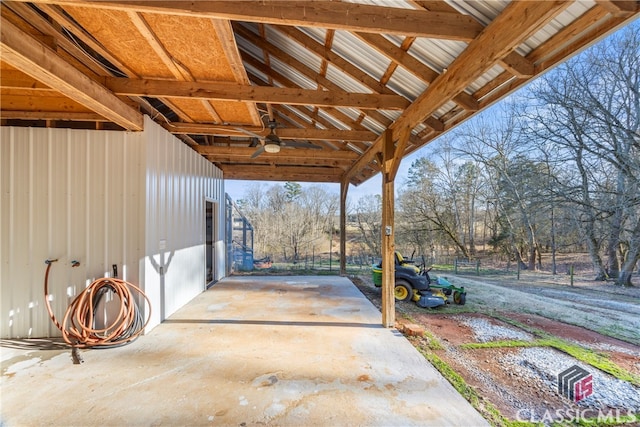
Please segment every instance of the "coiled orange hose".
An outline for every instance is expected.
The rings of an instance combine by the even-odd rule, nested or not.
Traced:
[[[114,278],[102,278],[94,281],[74,299],[67,309],[62,324],[58,321],[51,307],[48,296],[48,278],[51,264],[57,260],[48,260],[44,283],[45,301],[49,315],[56,327],[62,331],[65,342],[76,348],[105,347],[123,345],[134,340],[143,332],[149,321],[151,312],[151,305],[149,299],[140,288],[128,282]],[[118,314],[111,323],[103,328],[94,328],[95,312],[102,297],[108,292],[112,292],[119,299],[120,303]],[[147,318],[144,322],[138,306],[134,298],[132,290],[142,295],[148,307]]]

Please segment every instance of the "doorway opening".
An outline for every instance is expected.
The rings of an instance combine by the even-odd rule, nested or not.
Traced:
[[[205,201],[205,289],[213,285],[216,279],[215,270],[216,272],[215,253],[214,242],[216,234],[216,204],[211,201]]]

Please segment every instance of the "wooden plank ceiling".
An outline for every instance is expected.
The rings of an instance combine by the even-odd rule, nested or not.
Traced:
[[[598,39],[639,16],[639,1],[457,1],[367,0],[356,2],[320,1],[217,1],[185,2],[163,1],[3,1],[1,29],[0,112],[3,125],[142,130],[145,113],[223,170],[228,179],[361,183],[379,172],[384,131],[390,129],[395,140],[405,140],[396,145],[395,157],[404,157]],[[279,153],[262,152],[271,124],[282,144]]]

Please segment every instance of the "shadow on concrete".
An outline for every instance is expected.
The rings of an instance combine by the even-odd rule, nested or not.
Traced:
[[[279,326],[300,326],[307,327],[311,326],[328,327],[347,327],[366,328],[383,329],[382,325],[370,323],[344,322],[322,322],[300,321],[283,321],[261,320],[244,320],[222,319],[167,319],[162,323],[169,324],[174,323],[205,324],[225,324]]]

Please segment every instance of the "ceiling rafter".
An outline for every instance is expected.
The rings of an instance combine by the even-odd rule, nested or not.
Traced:
[[[304,46],[319,57],[335,66],[335,67],[349,75],[359,82],[370,88],[374,92],[382,94],[395,94],[395,92],[385,86],[362,70],[329,49],[324,45],[317,42],[315,40],[294,27],[284,26],[271,26],[275,29]]]
[[[476,37],[483,28],[475,20],[468,16],[457,13],[433,12],[426,10],[391,8],[354,3],[328,2],[244,1],[182,2],[149,0],[151,1],[106,1],[96,2],[90,7],[124,11],[129,10],[206,18],[221,18],[236,21],[254,22],[309,27],[318,27],[337,30],[359,31],[375,33],[394,34],[441,39],[468,41]],[[55,3],[65,5],[81,5],[89,3],[82,0],[36,0],[37,3]]]
[[[336,167],[300,166],[259,165],[251,163],[235,163],[233,164],[219,164],[218,166],[223,172],[225,179],[258,180],[275,181],[320,182],[338,182],[344,172],[344,168]]]
[[[269,52],[272,55],[323,87],[330,90],[342,91],[343,89],[325,77],[321,76],[315,71],[290,55],[256,35],[241,25],[233,24],[234,29],[239,35],[259,48]],[[393,122],[378,111],[369,111],[368,115],[379,123],[387,127]]]
[[[552,2],[523,1],[495,2],[488,8],[430,0],[405,0],[409,10],[377,1],[375,6],[348,2],[217,1],[213,2],[37,0],[30,2],[2,2],[2,15],[43,46],[47,46],[79,74],[85,75],[111,97],[93,97],[93,103],[117,100],[135,111],[142,109],[192,148],[214,150],[202,155],[225,171],[225,178],[295,180],[359,184],[380,171],[380,134],[391,128],[395,158],[408,155],[550,68],[640,13],[640,1],[597,0],[594,4],[571,0]],[[114,128],[114,120],[95,112],[101,105],[79,104],[55,87],[4,66],[0,84],[3,124],[86,127],[89,120],[97,128]],[[315,141],[323,150],[284,146],[278,155],[263,153],[255,158],[256,142],[238,128],[266,135],[266,116],[278,123],[276,132],[285,140]],[[449,61],[443,51],[453,44],[434,41],[434,57],[423,63],[411,47],[423,37],[467,42],[465,50],[452,49]],[[367,43],[364,51],[350,49],[351,38],[338,37],[337,31],[347,31]],[[401,97],[393,88],[399,66],[409,83]],[[207,41],[202,57],[178,49]],[[376,50],[390,60],[361,65]],[[437,16],[449,23],[448,28],[429,25]],[[523,44],[536,47],[525,56],[520,54]],[[119,92],[115,87],[126,83],[133,85]],[[427,88],[421,95],[416,89],[425,83]],[[351,81],[363,88],[353,91]],[[480,80],[486,83],[471,93]],[[223,126],[222,117],[234,125]],[[346,152],[349,159],[335,157]],[[136,61],[146,57],[144,66]],[[495,77],[498,66],[504,71]],[[546,40],[538,45],[540,35]]]
[[[543,23],[549,22],[559,11],[569,6],[569,2],[548,0],[543,2],[531,1],[519,1],[510,3],[500,15],[451,63],[446,72],[438,76],[425,91],[402,115],[394,124],[394,128],[402,128],[406,126],[412,128],[446,102],[462,91],[471,82],[492,66],[511,52],[527,38]]]
[[[105,88],[80,72],[61,58],[52,50],[2,17],[1,22],[2,28],[0,50],[3,61],[60,92],[70,98],[128,130],[143,130],[143,119],[142,114],[123,102]]]
[[[312,105],[323,106],[341,106],[350,108],[400,110],[406,108],[410,103],[404,98],[397,95],[359,93],[347,92],[334,86],[331,90],[326,91],[303,89],[297,89],[241,85],[229,83],[220,83],[171,81],[154,79],[132,79],[108,77],[104,79],[104,85],[115,93],[120,95],[198,99],[209,100],[226,100],[260,102],[268,104]]]
[[[59,6],[47,4],[36,4],[40,10],[58,23],[60,29],[55,29],[38,13],[24,15],[30,23],[39,22],[43,19],[45,23],[38,27],[46,34],[53,34],[58,44],[72,53],[74,48],[83,53],[76,57],[89,68],[95,68],[97,75],[106,76],[111,76],[115,74],[124,74],[133,78],[139,76],[88,33],[64,12]],[[162,117],[164,121],[168,121],[163,114],[152,106],[144,98],[132,98],[154,117]],[[110,63],[116,70],[108,67],[98,61],[80,46],[80,42]],[[21,6],[15,2],[9,2],[10,7],[15,9]],[[42,26],[47,27],[43,31]]]
[[[280,139],[330,140],[345,141],[366,141],[371,142],[378,136],[372,132],[351,130],[296,128],[279,128],[276,132]],[[199,135],[213,135],[246,137],[247,133],[242,131],[241,129],[257,134],[264,137],[271,131],[260,127],[251,127],[245,126],[239,127],[231,125],[221,125],[197,123],[183,123],[175,122],[163,126],[172,133]]]
[[[263,64],[247,54],[242,53],[242,55],[244,62],[266,75],[271,79],[276,81],[285,87],[294,88],[300,88],[296,84],[280,74],[268,68]],[[352,120],[349,116],[334,108],[325,108],[322,110],[337,120],[348,125],[355,130],[366,130],[366,128]],[[315,113],[311,114],[310,112],[305,114],[313,119],[317,119],[318,115]],[[257,81],[259,80],[256,76],[253,81]]]
[[[305,159],[320,160],[332,160],[344,162],[350,162],[354,160],[358,157],[357,153],[348,151],[315,150],[311,149],[298,148],[291,150],[291,157],[285,151],[281,156],[279,152],[274,154],[268,153],[263,153],[260,157],[267,159],[271,158],[288,157],[290,161],[293,161],[297,155],[302,155]],[[229,156],[250,157],[256,149],[248,147],[227,147],[205,146],[195,148],[200,154],[214,156]]]
[[[439,76],[439,73],[425,65],[400,47],[398,47],[383,36],[363,33],[356,33],[356,35],[376,50],[384,55],[391,61],[401,66],[414,75],[426,83],[429,84]],[[461,92],[452,98],[454,102],[464,108],[470,111],[478,111],[478,101],[470,95],[464,92]]]
[[[129,18],[133,23],[136,28],[145,39],[162,62],[178,81],[182,81],[195,82],[196,80],[189,69],[172,55],[168,52],[166,48],[158,38],[141,13],[133,11],[128,11],[127,14]],[[171,106],[172,109],[176,110],[181,117],[186,118],[191,122],[195,121],[183,111],[176,106],[171,100],[168,100],[166,95],[157,96],[164,103]],[[218,113],[208,100],[202,99],[201,101],[205,109],[213,117],[216,122],[221,123],[222,119]],[[127,94],[133,96],[146,96],[143,94]]]
[[[569,6],[569,2],[557,1],[517,1],[509,4],[501,14],[474,40],[468,46],[449,66],[447,71],[436,78],[427,88],[419,98],[415,100],[389,128],[393,129],[413,128],[445,103],[463,90],[470,83],[502,58],[508,54],[542,24],[548,22],[561,10]],[[348,179],[359,173],[367,164],[373,161],[383,145],[383,135],[374,144],[354,165],[345,175],[344,179]]]

